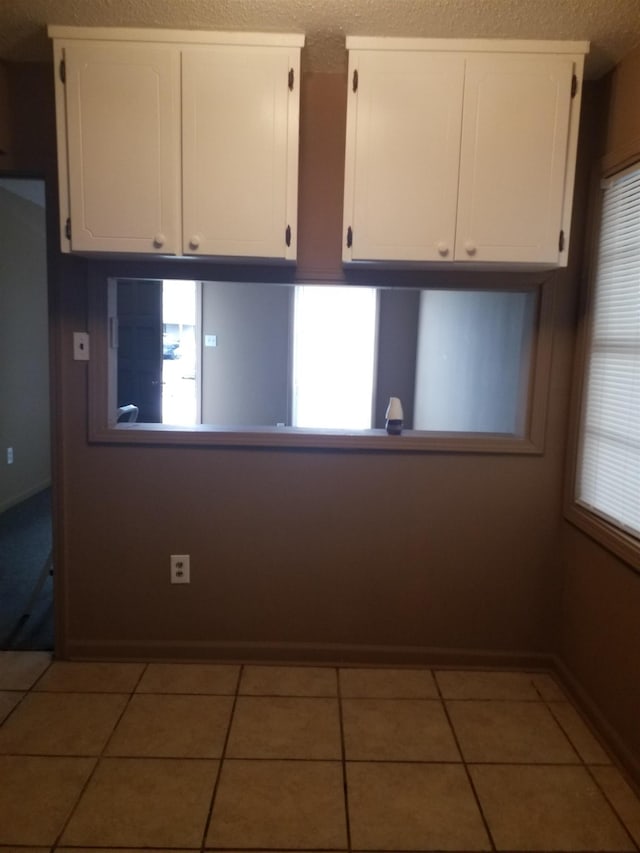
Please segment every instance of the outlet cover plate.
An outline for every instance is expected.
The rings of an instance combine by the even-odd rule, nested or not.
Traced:
[[[170,576],[172,584],[190,584],[190,555],[171,555],[170,560]]]

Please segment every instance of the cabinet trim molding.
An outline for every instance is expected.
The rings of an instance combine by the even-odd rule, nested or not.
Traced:
[[[282,34],[276,33],[186,30],[104,27],[81,27],[48,25],[48,38],[64,40],[76,39],[86,41],[124,41],[147,42],[157,44],[221,44],[255,46],[303,47],[305,39],[304,34],[290,33]]]
[[[491,39],[441,39],[365,36],[346,36],[346,50],[394,50],[411,51],[480,53],[484,52],[499,53],[531,53],[547,54],[568,53],[587,54],[591,45],[588,41],[511,40]]]

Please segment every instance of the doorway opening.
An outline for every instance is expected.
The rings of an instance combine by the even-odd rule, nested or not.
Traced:
[[[124,417],[130,419],[129,409],[135,409],[135,420],[144,423],[159,423],[175,425],[194,425],[200,423],[200,347],[196,345],[200,338],[201,283],[190,280],[154,280],[118,279],[117,287],[117,404]]]
[[[0,177],[0,396],[2,403],[0,422],[0,648],[50,650],[54,644],[50,420],[45,185],[43,179]]]

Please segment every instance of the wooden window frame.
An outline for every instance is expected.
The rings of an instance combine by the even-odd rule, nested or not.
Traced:
[[[382,428],[359,431],[266,427],[237,430],[205,424],[190,427],[161,424],[115,423],[109,412],[115,412],[115,359],[109,355],[109,331],[108,280],[116,278],[186,278],[207,281],[260,281],[299,284],[320,282],[295,279],[295,270],[278,267],[250,267],[155,261],[95,260],[88,263],[90,358],[88,369],[88,438],[90,443],[132,445],[327,449],[362,451],[422,452],[541,455],[544,451],[550,368],[551,364],[554,308],[554,283],[547,273],[503,273],[439,274],[430,278],[414,271],[369,271],[355,274],[347,284],[388,287],[390,278],[399,286],[453,288],[485,290],[534,289],[539,292],[538,318],[532,353],[524,436],[478,433],[441,433],[406,430],[399,436],[388,435]]]
[[[586,385],[586,369],[590,347],[593,316],[592,311],[595,288],[602,206],[602,181],[614,176],[640,161],[640,151],[636,156],[614,165],[605,159],[592,170],[589,197],[589,218],[586,253],[587,277],[580,297],[574,366],[568,448],[564,495],[564,514],[566,519],[627,564],[635,571],[640,573],[640,540],[576,501],[576,484],[580,447],[580,432]]]

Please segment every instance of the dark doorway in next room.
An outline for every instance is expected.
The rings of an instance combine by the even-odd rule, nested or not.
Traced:
[[[53,568],[52,561],[50,410],[49,375],[49,323],[48,319],[45,185],[42,179],[6,174],[0,177],[0,649],[53,649]]]
[[[0,514],[0,643],[2,648],[48,650],[53,648],[53,599],[51,513],[51,489],[47,488]]]

